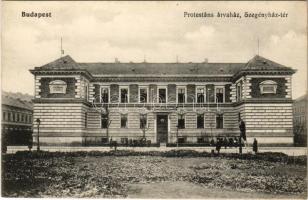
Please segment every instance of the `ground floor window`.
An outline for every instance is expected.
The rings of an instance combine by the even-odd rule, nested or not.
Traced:
[[[147,115],[141,114],[140,115],[140,129],[142,129],[146,128],[147,122]]]
[[[109,119],[108,121],[108,115],[106,114],[101,114],[101,128],[105,129],[108,128],[108,123]]]
[[[216,117],[216,128],[218,129],[222,129],[223,127],[223,114],[217,114]]]
[[[204,128],[204,114],[197,114],[197,128]]]
[[[127,128],[127,120],[128,122],[127,118],[127,114],[121,114],[121,128]]]
[[[178,128],[180,129],[184,129],[185,127],[185,115],[178,115]]]

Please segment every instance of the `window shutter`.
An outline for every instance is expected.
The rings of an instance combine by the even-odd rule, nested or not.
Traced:
[[[168,102],[171,103],[176,102],[176,85],[174,84],[168,84]]]
[[[119,85],[115,84],[111,84],[110,87],[110,99],[111,103],[118,103],[119,101]]]
[[[215,100],[215,96],[214,92],[215,94],[214,88],[214,84],[208,84],[210,85],[206,85],[206,95],[209,95],[206,99],[210,100],[208,101],[210,102],[214,102]]]
[[[187,86],[187,102],[189,103],[193,103],[194,99],[196,104],[196,96],[195,98],[196,86],[194,84],[190,84],[188,85]]]
[[[231,102],[231,98],[230,100],[231,94],[231,84],[227,84],[226,86],[225,84],[225,102]]]
[[[132,103],[137,103],[138,101],[138,85],[136,84],[132,84],[134,85],[130,85],[129,88],[129,102]]]
[[[100,101],[100,85],[96,84],[94,84],[94,102],[99,103]]]

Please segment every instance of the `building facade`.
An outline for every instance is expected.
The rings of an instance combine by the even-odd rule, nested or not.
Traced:
[[[17,96],[11,93],[10,93],[2,94],[2,116],[1,120],[2,130],[2,143],[3,147],[11,145],[15,146],[22,145],[28,145],[32,143],[32,135],[33,113],[32,102],[28,100],[23,100],[15,97]]]
[[[112,139],[122,143],[129,140],[138,140],[144,138],[152,143],[201,143],[219,137],[230,137],[239,136],[238,122],[241,117],[246,123],[248,144],[256,137],[260,144],[280,144],[289,145],[293,143],[291,77],[295,70],[257,55],[246,63],[144,63],[77,63],[69,55],[47,64],[30,70],[35,80],[34,119],[41,119],[40,128],[40,142],[44,145],[77,145],[100,144]],[[37,124],[34,122],[34,141],[37,133]]]
[[[293,122],[294,130],[293,128],[294,134],[294,141],[295,145],[306,146],[307,146],[307,117],[306,119],[307,113],[307,94],[305,95],[300,97],[294,100],[293,109],[293,113],[294,119],[293,117]]]

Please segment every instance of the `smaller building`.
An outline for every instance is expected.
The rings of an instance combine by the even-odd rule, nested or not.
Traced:
[[[1,120],[2,128],[2,147],[13,145],[12,146],[24,145],[28,145],[32,143],[32,137],[33,105],[28,95],[21,95],[21,94],[2,92],[2,116]]]
[[[307,146],[307,117],[306,119],[307,111],[307,94],[304,95],[294,100],[293,107],[293,122],[294,130],[293,128],[294,134],[294,144],[298,146]]]

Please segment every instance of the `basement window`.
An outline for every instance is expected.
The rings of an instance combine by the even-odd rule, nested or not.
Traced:
[[[51,81],[49,84],[50,94],[65,94],[66,92],[67,85],[66,82],[65,82],[61,80],[53,80],[55,81]]]
[[[263,94],[276,94],[277,87],[277,83],[273,81],[269,80],[267,80],[262,82],[261,82],[259,86],[260,88],[260,93]]]

